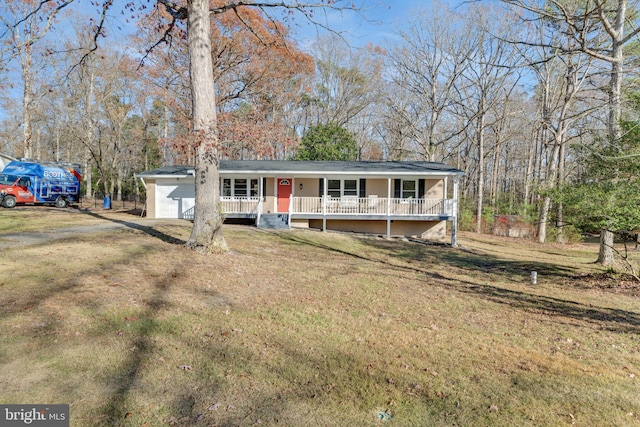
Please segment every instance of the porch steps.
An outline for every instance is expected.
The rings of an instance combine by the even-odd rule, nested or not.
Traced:
[[[288,220],[288,214],[282,213],[273,213],[271,214],[263,214],[260,216],[260,220],[257,226],[258,228],[269,229],[289,229]]]

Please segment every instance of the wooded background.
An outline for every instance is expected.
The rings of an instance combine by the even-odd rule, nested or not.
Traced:
[[[277,18],[256,7],[211,15],[213,64],[218,113],[218,134],[226,159],[301,159],[301,140],[320,129],[337,128],[349,132],[356,146],[351,160],[425,160],[443,162],[467,172],[461,184],[461,227],[487,232],[498,215],[518,215],[535,230],[539,240],[565,240],[578,233],[605,229],[627,233],[640,227],[637,175],[638,155],[638,15],[635,2],[579,1],[472,3],[452,9],[444,2],[416,12],[385,44],[351,46],[337,33],[325,32],[306,50],[287,31],[292,22],[286,13]],[[160,2],[123,8],[131,27],[106,29],[97,18],[79,19],[75,2],[17,0],[0,2],[0,119],[0,151],[13,156],[84,164],[85,195],[111,193],[114,200],[140,195],[133,174],[162,165],[193,164],[195,154],[189,138],[192,111],[186,29],[173,19]]]

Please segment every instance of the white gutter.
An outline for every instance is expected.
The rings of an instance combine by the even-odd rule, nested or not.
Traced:
[[[259,175],[271,177],[296,176],[318,177],[319,178],[327,176],[352,176],[372,177],[387,178],[391,176],[397,177],[412,176],[426,176],[436,178],[442,178],[457,175],[461,176],[465,173],[455,172],[450,173],[421,171],[395,171],[391,172],[377,171],[373,172],[359,171],[301,171],[289,170],[275,171],[253,170],[219,170],[220,175],[236,176],[239,175]],[[163,175],[163,179],[171,176]]]

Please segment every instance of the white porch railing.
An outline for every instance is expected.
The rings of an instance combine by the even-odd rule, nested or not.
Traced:
[[[229,213],[258,214],[258,207],[260,202],[260,198],[256,197],[243,198],[239,198],[221,197],[221,201],[223,213],[227,214]]]
[[[421,199],[381,198],[372,196],[363,198],[348,196],[337,198],[328,196],[324,197],[290,197],[289,212],[293,214],[333,215],[384,216],[454,216],[455,199]],[[234,198],[222,197],[221,202],[224,214],[254,214],[259,217],[263,212],[263,201],[259,198]],[[183,213],[183,218],[193,220],[193,208]]]
[[[454,199],[414,199],[367,197],[363,198],[352,196],[338,198],[328,197],[293,197],[290,212],[294,214],[363,215],[419,216],[453,216]]]
[[[222,212],[225,214],[255,214],[260,217],[262,211],[262,204],[260,198],[255,197],[249,198],[237,198],[221,197]],[[182,213],[182,219],[192,220],[194,219],[195,207],[192,207]]]
[[[194,220],[195,208],[195,206],[194,206],[183,212],[182,217],[183,219],[190,220]]]

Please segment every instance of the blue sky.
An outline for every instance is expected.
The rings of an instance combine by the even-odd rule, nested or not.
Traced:
[[[399,28],[415,15],[416,10],[428,8],[432,5],[433,0],[351,0],[362,8],[359,14],[351,11],[316,10],[314,18],[336,31],[342,34],[352,47],[361,47],[370,42],[379,45],[384,45],[398,36]],[[136,31],[129,12],[127,14],[125,6],[131,0],[115,0],[113,6],[110,10],[105,25],[108,35],[108,41],[111,46],[119,46],[123,49],[128,49],[127,40],[117,36],[122,30],[129,31]],[[317,37],[328,32],[308,22],[303,16],[298,16],[293,22],[292,30],[302,49],[307,50]],[[77,19],[91,17],[95,19],[99,16],[101,8],[85,0],[79,0],[72,9]],[[464,0],[439,0],[454,6],[461,4]],[[56,30],[59,37],[59,32],[65,33],[64,25],[60,25]],[[4,111],[0,110],[0,118],[4,118]],[[278,14],[273,14],[276,19]],[[100,41],[105,44],[105,39]],[[68,32],[72,31],[69,26]]]
[[[412,18],[417,10],[429,8],[432,4],[433,0],[360,0],[362,7],[361,14],[346,11],[340,12],[336,11],[316,12],[316,18],[341,34],[351,45],[356,47],[371,43],[381,45],[386,41],[391,40],[398,36],[398,30]],[[292,29],[298,34],[297,38],[303,47],[307,45],[320,34],[326,33],[322,30],[319,30],[308,22],[300,18],[296,23],[297,28]],[[443,3],[448,3],[453,7],[462,3],[462,0],[442,0]]]
[[[359,13],[351,11],[339,11],[328,9],[315,9],[314,14],[314,19],[323,24],[342,34],[352,47],[358,47],[363,46],[370,42],[379,45],[398,36],[398,29],[415,16],[415,12],[421,9],[428,9],[433,4],[433,0],[344,0],[351,1],[361,9]],[[309,22],[305,17],[298,15],[292,22],[291,30],[303,49],[308,46],[320,35],[327,34],[325,30]],[[129,13],[123,13],[125,6],[131,0],[115,0],[106,23],[107,31],[111,34],[117,34],[121,28],[130,28],[135,31],[132,22],[126,23]],[[80,4],[86,13],[94,17],[98,15],[98,8],[80,0]],[[453,8],[464,3],[464,0],[440,0],[441,3],[448,4]],[[276,11],[272,16],[277,19],[281,16]],[[312,0],[311,2],[320,2],[317,0]]]
[[[399,27],[410,19],[416,10],[428,8],[432,5],[433,0],[352,0],[355,5],[361,8],[360,14],[350,11],[337,11],[329,9],[315,9],[314,19],[340,33],[354,47],[364,46],[368,43],[381,44],[397,36]],[[325,30],[314,25],[299,14],[292,23],[292,31],[303,49],[308,46],[320,35],[326,34]],[[131,21],[127,23],[126,19],[130,14],[123,11],[129,0],[115,0],[105,24],[107,30],[111,35],[119,33],[122,28],[135,30]],[[98,8],[81,0],[80,4],[86,14],[95,17],[99,14]],[[463,0],[439,0],[444,3],[454,4],[461,4]],[[279,16],[277,12],[272,15],[278,20]]]

